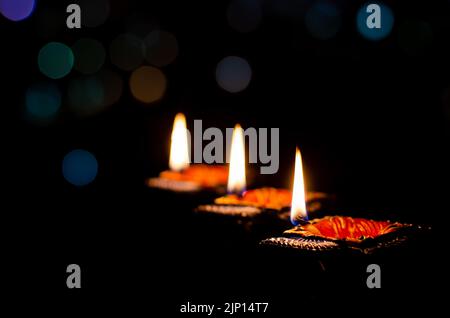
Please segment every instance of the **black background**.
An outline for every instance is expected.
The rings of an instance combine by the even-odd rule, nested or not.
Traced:
[[[448,105],[443,97],[448,86],[449,63],[450,7],[448,1],[434,2],[416,1],[404,3],[389,1],[396,18],[392,35],[379,42],[366,41],[357,33],[354,21],[360,2],[338,1],[343,13],[342,27],[334,39],[324,41],[312,38],[306,30],[301,17],[287,17],[266,11],[260,28],[249,34],[240,34],[229,27],[226,20],[227,2],[149,1],[112,2],[112,13],[107,23],[99,27],[70,30],[64,27],[66,2],[40,1],[38,6],[55,8],[61,15],[61,30],[47,39],[37,35],[35,17],[16,24],[0,18],[3,109],[9,112],[1,118],[5,128],[4,175],[8,177],[2,187],[6,202],[2,213],[5,217],[8,273],[19,294],[30,293],[45,308],[55,301],[74,311],[89,303],[101,310],[115,309],[177,312],[182,302],[217,303],[228,301],[268,301],[273,304],[272,312],[298,312],[312,307],[315,312],[334,299],[349,308],[359,303],[368,309],[393,307],[402,310],[432,307],[439,303],[437,286],[444,283],[446,268],[443,260],[446,250],[436,237],[431,243],[398,255],[384,255],[378,260],[387,266],[382,290],[370,291],[365,287],[365,267],[370,260],[337,258],[329,261],[330,270],[337,268],[329,277],[318,271],[314,258],[272,254],[254,248],[224,247],[213,234],[203,235],[192,218],[181,216],[195,205],[195,200],[160,195],[145,188],[145,178],[156,175],[167,166],[170,130],[175,112],[184,111],[191,126],[194,119],[202,119],[204,127],[232,127],[237,121],[245,127],[280,127],[280,170],[276,175],[257,178],[253,185],[290,186],[295,146],[301,146],[308,188],[337,194],[344,213],[430,224],[439,233],[447,212],[445,205],[447,190]],[[170,83],[165,97],[159,104],[147,106],[134,101],[126,86],[120,101],[101,114],[81,119],[65,113],[49,126],[36,126],[23,118],[23,99],[27,86],[43,77],[36,65],[37,52],[50,39],[71,45],[80,37],[94,37],[107,45],[116,35],[124,30],[129,17],[136,12],[176,35],[180,49],[176,62],[163,69]],[[77,188],[67,183],[61,173],[61,161],[65,154],[74,148],[83,148],[95,154],[99,163],[99,172],[95,181],[87,187]],[[226,93],[215,83],[214,73],[217,63],[227,55],[241,56],[249,61],[253,72],[252,82],[245,91],[235,94]],[[397,24],[407,17],[427,21],[433,29],[432,43],[418,56],[407,55],[397,43]],[[65,267],[73,262],[82,267],[82,290],[67,290]],[[117,70],[126,83],[130,74]],[[105,68],[116,69],[107,61]]]

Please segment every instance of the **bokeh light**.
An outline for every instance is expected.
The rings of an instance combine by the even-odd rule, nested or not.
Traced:
[[[74,68],[80,72],[84,74],[92,74],[96,72],[101,68],[105,61],[106,52],[103,46],[98,40],[85,38],[79,40],[74,44],[72,48],[75,60]]]
[[[130,78],[130,88],[133,95],[136,99],[144,103],[150,103],[155,102],[159,100],[163,97],[166,90],[167,82],[165,75],[158,69],[154,67],[150,66],[143,66],[133,72]]]
[[[130,34],[121,34],[113,40],[110,46],[110,55],[111,61],[114,65],[123,70],[127,71],[131,71],[135,69],[141,65],[144,59],[145,47],[143,41],[134,35]]]
[[[96,74],[96,77],[100,82],[103,88],[103,105],[108,106],[112,105],[117,102],[118,102],[123,92],[123,81],[121,77],[117,74],[109,70],[103,70]]]
[[[156,30],[149,33],[144,42],[146,49],[146,59],[149,63],[158,67],[162,67],[172,63],[176,58],[178,54],[178,43],[175,36],[168,32],[160,30]]]
[[[20,21],[25,19],[29,17],[33,13],[35,6],[35,0],[0,0],[0,13],[8,19],[14,21]]]
[[[58,79],[63,77],[67,75],[71,70],[73,66],[74,62],[74,58],[72,50],[67,46],[61,43],[57,42],[50,42],[43,47],[40,51],[38,57],[38,64],[39,68],[42,73],[50,78],[54,79]]]
[[[92,75],[88,77],[82,77],[73,79],[69,82],[68,89],[68,100],[70,109],[75,113],[79,115],[91,115],[96,113],[102,110],[104,105],[104,89],[102,84],[100,80]]]
[[[356,21],[358,31],[361,35],[367,39],[376,41],[386,38],[391,32],[393,27],[394,21],[394,16],[392,10],[387,6],[383,4],[379,3],[367,3],[358,10]],[[381,24],[381,28],[369,28],[367,24],[367,18],[372,14],[367,12],[367,8],[369,4],[377,4],[380,6],[381,18],[380,16]]]
[[[262,17],[262,13],[261,2],[258,0],[235,0],[231,1],[227,10],[227,19],[230,26],[235,30],[239,32],[245,33],[250,32],[256,30],[261,22]]]
[[[80,6],[82,14],[81,20],[81,24],[88,27],[96,27],[104,23],[107,19],[110,13],[110,4],[108,0],[79,0],[78,2]]]
[[[25,104],[26,110],[28,117],[39,122],[45,122],[50,120],[54,118],[60,108],[62,99],[61,93],[57,85],[53,83],[42,82],[33,85],[28,88],[25,95]]]
[[[325,40],[329,39],[335,36],[339,30],[341,26],[341,17],[338,8],[334,5],[328,2],[318,2],[310,7],[305,16],[305,24],[307,29],[312,36],[318,39]]]
[[[248,62],[244,59],[240,57],[234,56],[229,56],[220,61],[217,66],[216,71],[216,80],[219,86],[225,90],[232,93],[236,93],[241,91],[245,89],[249,84],[251,79],[252,73],[251,67]]]
[[[433,39],[433,32],[431,26],[427,23],[423,21],[408,20],[401,23],[398,30],[398,42],[400,47],[409,55],[413,56],[417,56],[423,54],[426,50],[432,43]]]
[[[109,106],[113,105],[119,100],[122,95],[123,89],[123,80],[119,75],[109,70],[100,70],[99,72],[93,75],[75,78],[70,81],[68,87],[68,104],[71,111],[78,116],[86,116],[93,115],[105,110]]]
[[[63,160],[62,165],[62,172],[64,177],[66,181],[76,186],[84,186],[92,182],[96,178],[98,171],[98,162],[93,154],[85,150],[80,149],[76,149],[66,154]]]

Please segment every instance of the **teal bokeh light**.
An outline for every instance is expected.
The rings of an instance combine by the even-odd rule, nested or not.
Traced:
[[[42,73],[50,78],[54,79],[58,79],[62,78],[68,74],[71,70],[74,64],[74,56],[72,50],[67,46],[61,43],[57,42],[50,42],[43,47],[40,51],[38,57],[38,64],[39,68]]]
[[[30,118],[38,120],[50,120],[55,117],[61,105],[61,101],[62,99],[60,91],[56,84],[50,83],[37,83],[28,88],[26,92],[25,101],[26,112]]]
[[[358,31],[361,35],[367,39],[375,41],[383,39],[387,37],[391,33],[394,23],[394,16],[392,10],[387,6],[381,3],[365,3],[358,11],[356,21]],[[370,28],[367,24],[367,19],[372,13],[367,11],[367,9],[370,4],[377,4],[380,8],[380,28]]]

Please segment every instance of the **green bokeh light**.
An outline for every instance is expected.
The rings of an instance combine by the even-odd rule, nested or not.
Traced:
[[[38,64],[39,68],[42,73],[50,78],[54,79],[58,79],[62,78],[68,74],[71,70],[74,64],[74,56],[72,50],[67,46],[61,43],[55,42],[50,42],[43,47],[40,51],[38,57]]]
[[[96,40],[87,38],[78,40],[74,45],[72,49],[75,57],[75,69],[84,74],[92,74],[98,71],[104,64],[106,55],[105,50],[101,43]]]

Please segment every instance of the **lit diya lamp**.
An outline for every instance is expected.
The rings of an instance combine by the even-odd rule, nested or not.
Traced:
[[[347,248],[359,250],[365,253],[369,253],[381,247],[396,246],[403,244],[406,240],[411,230],[421,229],[421,227],[397,222],[385,221],[379,221],[361,218],[355,218],[347,216],[328,216],[318,219],[309,220],[307,211],[301,154],[298,148],[296,150],[293,191],[290,215],[291,222],[295,227],[284,232],[283,236],[266,239],[261,242],[264,245],[269,245],[293,248],[310,251],[329,251]]]
[[[244,133],[240,125],[236,125],[233,131],[231,145],[229,173],[227,186],[228,194],[224,196],[215,199],[214,204],[202,205],[198,207],[197,212],[213,213],[244,218],[254,217],[263,214],[267,215],[270,214],[281,220],[289,220],[289,207],[291,206],[292,194],[290,190],[270,187],[265,187],[246,190],[246,179]],[[308,192],[304,198],[306,203],[311,211],[317,211],[328,205],[334,200],[334,196],[319,192]]]
[[[177,192],[198,192],[203,190],[216,192],[220,193],[224,192],[228,176],[228,168],[222,165],[190,164],[188,132],[184,114],[178,113],[175,118],[171,138],[169,165],[170,170],[162,171],[158,178],[151,178],[146,181],[149,187]]]

